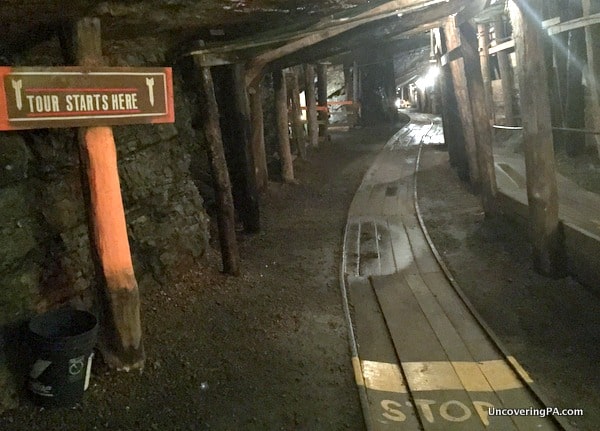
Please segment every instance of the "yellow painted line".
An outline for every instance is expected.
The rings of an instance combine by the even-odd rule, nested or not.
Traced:
[[[407,389],[399,365],[392,363],[388,363],[363,360],[361,362],[365,385],[367,388],[375,390],[397,393],[407,393]]]
[[[499,359],[500,360],[486,361],[481,363],[480,367],[495,392],[505,390],[514,389],[523,387],[523,383],[518,378],[513,369],[503,360]]]
[[[403,362],[400,369],[398,364],[364,360],[354,357],[352,361],[357,385],[373,390],[397,393],[407,393],[409,388],[414,392],[457,390],[463,390],[469,392],[494,392],[522,388],[523,384],[519,377],[505,360],[500,359],[480,362],[454,361]],[[525,382],[532,383],[531,379],[514,357],[509,355],[508,359],[521,377]],[[402,370],[406,377],[404,381]]]
[[[466,391],[471,392],[492,392],[493,390],[490,384],[486,378],[481,368],[479,363],[473,362],[452,362],[453,366]]]
[[[524,381],[528,383],[533,383],[533,380],[528,374],[518,361],[512,356],[508,356],[507,358],[512,365]]]
[[[356,356],[352,356],[352,364],[354,372],[356,384],[359,386],[364,386],[365,384],[364,383],[362,371],[360,363],[360,359]]]
[[[411,391],[429,391],[452,390],[459,390],[464,389],[462,383],[458,377],[451,362],[445,361],[439,361],[435,362],[403,362],[402,367],[405,373],[407,381]]]
[[[450,361],[412,362],[402,363],[408,385],[412,391],[464,390],[470,392],[494,392],[512,389],[522,388],[523,384],[510,366],[503,359],[478,362]]]

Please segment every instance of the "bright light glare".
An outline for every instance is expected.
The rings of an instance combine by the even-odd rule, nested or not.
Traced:
[[[418,79],[415,83],[421,90],[425,90],[427,88],[433,87],[438,76],[440,72],[439,68],[436,64],[436,66],[431,66],[426,75]]]
[[[401,101],[398,97],[395,101],[395,105],[398,110],[401,106]]]

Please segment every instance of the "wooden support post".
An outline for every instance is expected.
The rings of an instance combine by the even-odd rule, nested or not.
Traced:
[[[361,71],[357,61],[354,59],[352,68],[353,90],[354,101],[355,115],[355,124],[360,124],[361,120],[361,100],[362,96],[361,94],[360,79]]]
[[[595,130],[600,130],[600,24],[589,26],[585,28],[586,36],[588,68],[587,80],[590,92],[589,117],[591,121],[587,128]],[[583,14],[586,16],[600,12],[600,2],[589,0],[583,0]],[[594,135],[592,139],[594,139],[597,147],[598,155],[600,158],[600,135]]]
[[[504,125],[511,126],[516,125],[514,109],[514,86],[515,88],[513,72],[509,57],[506,51],[501,51],[497,53],[498,63],[500,71],[502,90],[504,105]],[[505,39],[507,35],[504,26],[504,21],[501,15],[499,18],[495,20],[494,25],[497,43],[499,43]]]
[[[317,102],[320,107],[327,109],[327,102],[328,96],[327,85],[327,65],[322,63],[317,63]],[[321,110],[318,112],[319,124],[319,136],[327,140],[328,138],[328,119],[329,115],[327,110]]]
[[[461,50],[463,55],[465,74],[469,77],[467,84],[471,105],[477,150],[477,158],[480,178],[482,203],[486,216],[493,216],[496,212],[496,197],[497,189],[493,153],[493,133],[485,98],[485,92],[478,52],[477,32],[473,24],[466,22],[460,26],[461,40]]]
[[[88,127],[79,129],[79,151],[81,164],[87,180],[87,208],[90,226],[90,241],[93,246],[93,253],[102,272],[105,291],[104,314],[100,334],[99,346],[105,362],[111,367],[121,370],[143,369],[145,357],[142,336],[139,291],[134,272],[127,233],[127,228],[119,181],[116,147],[111,127]],[[76,62],[81,66],[102,66],[101,37],[100,20],[96,18],[83,18],[75,24],[73,35]]]
[[[299,156],[303,159],[306,159],[306,145],[304,129],[301,118],[301,110],[299,89],[298,74],[296,70],[292,68],[290,73],[287,74],[289,86],[288,87],[289,98],[291,102],[290,106],[291,106],[290,112],[292,128],[293,138],[294,143],[298,151]]]
[[[309,145],[314,148],[318,148],[318,134],[319,130],[318,126],[316,97],[315,92],[315,75],[314,66],[310,64],[305,64],[304,68],[305,88],[307,123]]]
[[[481,72],[483,79],[485,94],[486,105],[487,105],[490,116],[490,121],[495,122],[495,111],[493,101],[493,95],[491,77],[489,55],[489,45],[490,41],[489,36],[489,24],[478,24],[479,42],[479,48],[481,68]]]
[[[274,99],[275,101],[275,115],[277,126],[277,133],[279,144],[279,152],[281,167],[282,180],[285,182],[295,182],[294,176],[293,161],[291,151],[288,127],[287,95],[285,78],[282,70],[279,69],[273,72]]]
[[[262,86],[260,80],[254,86],[249,88],[248,91],[250,103],[252,128],[251,126],[251,145],[255,168],[256,185],[259,192],[265,191],[268,186],[268,171],[265,147],[264,132],[264,122]]]
[[[582,28],[569,31],[568,42],[567,85],[566,96],[565,121],[566,127],[581,129],[585,128],[585,101],[584,89],[582,82],[583,71],[586,59],[586,53],[585,30]],[[585,144],[585,135],[577,132],[565,132],[565,149],[567,154],[572,157],[582,154]],[[574,19],[581,17],[582,11],[582,6],[580,0],[573,0],[569,2],[569,11]]]
[[[397,119],[397,109],[395,105],[396,97],[396,86],[394,64],[393,59],[383,63],[382,67],[384,75],[383,83],[384,93],[387,100],[386,113],[388,117],[388,121],[393,122]]]
[[[241,191],[239,214],[246,232],[251,233],[257,233],[260,229],[260,220],[259,197],[256,179],[254,158],[251,146],[251,140],[250,111],[245,81],[245,72],[243,64],[238,63],[231,66],[233,82],[232,88],[234,93],[234,128],[236,131],[235,136],[238,141],[236,145],[239,158],[240,166],[243,170],[239,176]]]
[[[345,93],[347,102],[354,100],[353,88],[352,67],[352,63],[346,59],[343,66],[344,82]]]
[[[464,139],[464,144],[457,143],[457,173],[462,180],[469,178],[471,184],[475,190],[479,190],[480,182],[479,168],[477,161],[477,149],[475,141],[475,134],[471,109],[470,98],[467,86],[467,81],[464,68],[464,60],[460,58],[449,63],[456,100],[462,126],[462,132]],[[446,52],[450,52],[460,46],[460,37],[452,19],[448,19],[444,27],[444,34],[446,42]]]
[[[468,162],[464,148],[464,139],[460,116],[452,80],[452,74],[449,63],[442,68],[439,80],[441,89],[442,107],[442,115],[444,138],[448,149],[450,164],[458,169],[459,174],[462,174],[461,180],[468,181]],[[440,34],[442,49],[445,50],[446,44],[445,37],[441,28]],[[406,99],[405,92],[405,87],[402,87],[402,99]]]
[[[546,70],[544,66],[542,34],[541,28],[534,18],[536,13],[541,11],[542,0],[517,0],[510,3],[510,14],[513,25],[517,63],[517,67],[523,123],[523,134],[525,153],[527,190],[529,210],[529,221],[532,238],[534,266],[542,274],[553,276],[563,275],[565,261],[558,215],[559,206],[556,177]]]
[[[559,49],[555,52],[557,45],[557,41],[563,33],[544,38],[544,42],[545,66],[547,71],[551,112],[553,126],[562,126],[563,122],[563,106],[561,100],[561,92],[558,69],[558,63],[561,61],[556,56],[563,51]],[[543,19],[547,20],[560,17],[560,11],[559,0],[545,0],[544,5]],[[556,149],[559,142],[559,133],[554,133],[554,144]],[[564,54],[560,56],[564,59]],[[562,62],[566,64],[566,59]]]
[[[359,83],[360,72],[359,68],[358,63],[355,59],[353,62],[352,71],[352,83],[353,91],[352,89],[354,99],[355,101],[356,102],[360,100]]]
[[[217,204],[217,220],[223,267],[223,272],[233,275],[239,275],[240,261],[235,228],[235,213],[230,180],[222,138],[219,117],[219,110],[216,99],[211,71],[209,67],[203,67],[198,64],[200,82],[199,91],[202,101],[203,128],[206,141],[206,146],[214,184]]]

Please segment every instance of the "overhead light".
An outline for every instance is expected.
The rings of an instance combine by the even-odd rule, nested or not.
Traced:
[[[436,65],[430,67],[426,75],[418,79],[415,83],[418,88],[422,90],[429,88],[434,86],[436,80],[439,75],[440,71],[439,67]]]

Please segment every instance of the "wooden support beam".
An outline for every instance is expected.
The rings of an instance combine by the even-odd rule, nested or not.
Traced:
[[[301,115],[300,94],[299,89],[298,72],[296,68],[292,68],[287,76],[288,80],[288,88],[289,98],[291,102],[290,106],[291,106],[290,112],[293,137],[293,140],[299,155],[302,159],[306,159],[306,142],[304,128],[302,122]]]
[[[600,13],[592,13],[585,16],[564,22],[555,24],[548,27],[548,34],[553,35],[586,27],[600,24]]]
[[[471,111],[470,97],[467,86],[467,80],[464,68],[464,62],[461,54],[461,58],[449,64],[454,91],[462,126],[462,132],[464,139],[464,144],[457,143],[457,149],[456,166],[459,177],[463,180],[469,179],[472,186],[477,190],[480,184],[479,173],[479,169],[477,161],[477,149],[475,139],[475,132],[473,122],[473,117]],[[444,27],[444,32],[446,44],[446,48],[448,52],[460,46],[460,39],[458,31],[451,19],[448,19]]]
[[[266,190],[268,186],[268,171],[265,147],[264,132],[264,123],[263,102],[262,85],[260,81],[255,85],[248,88],[248,93],[250,101],[251,119],[252,124],[251,131],[251,146],[254,160],[256,181],[258,191],[262,192]]]
[[[600,35],[600,24],[585,27],[588,67],[587,79],[590,92],[589,115],[591,122],[587,127],[596,130],[600,130]],[[600,12],[600,3],[592,0],[583,0],[582,4],[583,8],[584,18]],[[595,136],[592,138],[595,142],[599,158],[600,156],[600,136]]]
[[[118,172],[116,147],[111,127],[89,127],[78,129],[80,161],[88,184],[82,188],[86,191],[87,209],[90,227],[90,242],[93,247],[93,255],[102,274],[104,289],[104,312],[100,334],[99,346],[104,360],[110,367],[125,371],[144,368],[145,355],[142,337],[139,291],[133,268]],[[100,20],[96,18],[85,18],[75,23],[73,34],[74,38],[73,43],[76,61],[81,66],[95,67],[104,65],[102,57]]]
[[[283,70],[279,69],[272,73],[273,78],[275,109],[275,115],[279,148],[279,153],[281,168],[281,174],[283,182],[291,183],[295,182],[293,163],[288,128],[288,117],[287,96],[286,83]]]
[[[245,81],[245,70],[243,64],[239,63],[225,67],[231,68],[231,77],[233,81],[231,87],[233,94],[233,125],[235,142],[234,147],[239,165],[235,168],[241,170],[238,177],[240,190],[239,206],[239,216],[247,233],[257,233],[260,229],[260,220],[259,197],[256,179],[254,158],[251,143],[250,109]]]
[[[556,126],[563,125],[563,112],[562,107],[560,82],[557,80],[559,75],[556,70],[560,61],[555,57],[554,50],[558,45],[559,37],[544,37],[544,47],[545,65],[548,77],[549,95],[551,106],[552,125]],[[558,0],[545,0],[544,5],[543,18],[555,17],[557,18],[547,19],[542,22],[542,27],[546,23],[555,21],[560,22],[559,16],[561,8]],[[555,149],[559,143],[558,134],[555,134],[554,139]]]
[[[515,120],[514,105],[514,90],[515,86],[512,67],[507,52],[503,50],[497,53],[497,57],[500,71],[502,90],[504,105],[504,125],[509,126],[513,126],[517,125]],[[503,40],[506,36],[503,17],[501,15],[494,23],[495,34],[497,39]]]
[[[459,46],[441,56],[440,62],[441,66],[445,66],[453,61],[457,60],[462,57],[462,51]]]
[[[565,260],[558,215],[559,208],[550,112],[546,72],[543,55],[542,33],[530,12],[541,12],[542,0],[514,0],[509,7],[516,45],[518,79],[521,98],[521,109],[523,113],[523,134],[525,153],[527,191],[529,210],[529,221],[533,251],[534,266],[542,274],[553,276],[564,275]]]
[[[565,117],[565,127],[570,128],[581,129],[585,128],[585,95],[584,88],[582,84],[583,71],[586,61],[586,49],[585,32],[583,28],[578,28],[569,31],[568,38],[567,75]],[[585,146],[585,135],[575,132],[567,132],[564,136],[565,149],[567,154],[572,157],[582,154]],[[580,0],[578,0],[570,5],[569,12],[574,15],[582,15],[582,9]]]
[[[467,85],[470,99],[477,150],[477,158],[481,188],[482,205],[487,216],[492,216],[496,214],[496,198],[497,190],[493,154],[493,132],[485,97],[485,92],[478,50],[477,32],[473,24],[466,22],[460,26],[461,42],[465,71],[467,78]]]
[[[353,91],[353,95],[355,102],[359,104],[361,97],[359,85],[360,73],[359,63],[355,60],[353,60],[352,72],[352,76],[353,82],[352,81]],[[357,112],[357,116],[358,116],[357,120],[360,120],[359,112]]]
[[[391,43],[398,42],[398,38],[417,38],[427,31],[438,26],[450,15],[454,13],[472,0],[452,0],[448,2],[444,1],[433,4],[426,8],[403,12],[402,17],[394,16],[358,27],[313,45],[310,45],[281,58],[276,61],[277,67],[285,67],[302,62],[315,62],[321,59],[367,47],[369,49],[379,52],[384,49],[387,41]]]
[[[327,65],[322,63],[317,63],[317,102],[319,106],[327,108],[327,101],[328,97],[327,88]],[[319,110],[318,117],[320,122],[319,131],[319,136],[327,140],[328,138],[328,119],[329,115],[327,110]]]
[[[442,116],[444,139],[448,149],[450,164],[464,174],[461,178],[464,182],[468,180],[468,162],[464,148],[464,140],[463,131],[461,125],[461,119],[452,80],[452,72],[449,65],[442,68],[439,80],[441,89],[442,107]],[[440,30],[440,35],[442,51],[446,50],[446,39],[442,28]],[[402,87],[402,98],[405,99],[404,93],[405,87]]]
[[[307,124],[309,145],[313,148],[318,147],[318,124],[317,107],[315,89],[315,72],[313,64],[304,64],[304,83],[306,102]]]
[[[413,11],[421,11],[435,6],[439,3],[443,5],[449,3],[456,9],[459,3],[462,7],[463,0],[395,0],[384,2],[366,9],[351,17],[342,17],[341,24],[321,23],[313,29],[308,29],[302,36],[283,45],[255,56],[250,63],[249,78],[251,83],[266,65],[285,56],[289,55],[309,46],[314,45],[342,34],[350,30],[390,17],[396,18],[399,13],[409,13]]]
[[[353,88],[352,71],[352,60],[346,59],[343,64],[344,85],[346,100],[354,100]]]
[[[514,40],[511,39],[504,42],[497,44],[489,49],[489,55],[498,53],[502,51],[506,51],[510,49],[513,49],[515,45]],[[494,22],[499,23],[499,20],[501,20],[501,17]]]
[[[219,118],[219,109],[216,100],[212,75],[209,67],[204,67],[197,64],[200,84],[198,90],[202,103],[203,127],[208,157],[210,163],[215,191],[217,206],[217,220],[223,267],[223,272],[232,275],[239,275],[240,267],[240,261],[235,228],[235,213],[230,179],[224,149]]]
[[[492,81],[491,76],[489,56],[489,24],[478,24],[480,62],[481,66],[481,72],[483,79],[485,94],[485,98],[490,120],[494,124],[495,122],[495,110],[493,100]]]

